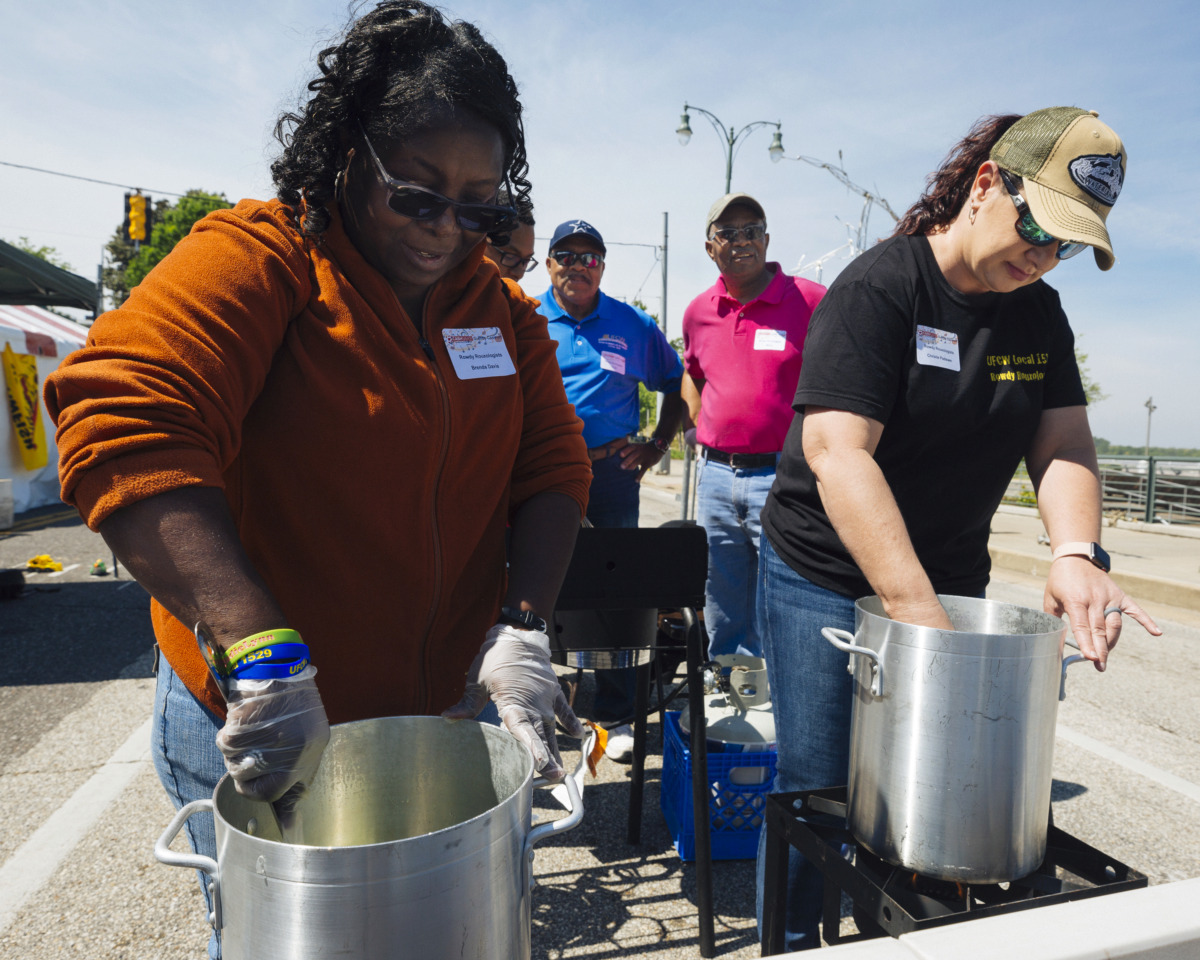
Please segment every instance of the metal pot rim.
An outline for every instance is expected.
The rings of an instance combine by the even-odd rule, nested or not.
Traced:
[[[468,819],[413,837],[346,846],[323,846],[291,843],[250,834],[233,823],[221,810],[221,798],[236,790],[228,772],[219,780],[212,796],[214,818],[218,818],[225,827],[239,836],[239,843],[243,840],[262,844],[272,848],[319,851],[352,850],[367,852],[373,849],[391,848],[397,844],[414,843],[454,831],[458,831],[492,815],[495,811],[529,788],[533,780],[533,758],[522,745],[521,752],[526,769],[518,786],[506,797],[493,806]],[[429,716],[398,716],[373,718],[331,725],[331,733],[349,732],[357,728],[386,724],[420,727],[434,724],[455,725],[469,723],[478,728],[484,737],[520,745],[519,741],[503,727],[472,721],[449,721],[441,717]],[[269,811],[264,810],[264,816],[271,816]]]

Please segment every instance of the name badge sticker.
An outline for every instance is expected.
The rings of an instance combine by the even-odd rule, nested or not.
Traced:
[[[786,330],[761,329],[756,329],[753,349],[757,351],[782,351],[786,349]]]
[[[919,364],[937,367],[953,371],[960,371],[959,340],[958,334],[923,325],[918,325],[916,339],[916,359]]]
[[[600,368],[606,370],[622,375],[626,373],[626,358],[620,354],[610,351],[601,351],[600,356]]]
[[[456,374],[460,380],[464,380],[515,375],[516,370],[505,344],[501,330],[497,327],[480,328],[449,328],[441,331]]]

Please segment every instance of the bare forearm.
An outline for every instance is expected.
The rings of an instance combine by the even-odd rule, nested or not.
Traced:
[[[511,534],[511,559],[505,605],[532,610],[548,622],[551,617],[574,547],[580,524],[579,505],[571,498],[556,491],[535,495],[521,507],[513,518]]]
[[[1095,448],[1083,407],[1057,408],[1045,412],[1025,460],[1037,494],[1039,509],[1053,547],[1072,541],[1099,541],[1101,522],[1101,493]]]
[[[654,436],[669,443],[672,441],[678,431],[683,416],[684,406],[680,392],[664,393],[660,410],[658,423],[654,432]]]
[[[686,430],[698,424],[702,403],[702,396],[705,380],[692,378],[685,370],[681,386],[681,398],[686,409],[687,416],[684,426]]]
[[[216,641],[226,647],[251,633],[287,625],[285,615],[243,550],[223,493],[215,488],[192,487],[162,494],[134,503],[113,513],[100,525],[99,532],[124,566],[174,616],[189,626],[203,621]]]
[[[874,591],[880,597],[889,616],[905,622],[945,627],[949,624],[931,583],[918,558],[891,490],[872,455],[863,449],[848,449],[825,454],[813,464],[818,480],[818,490],[830,522]]]

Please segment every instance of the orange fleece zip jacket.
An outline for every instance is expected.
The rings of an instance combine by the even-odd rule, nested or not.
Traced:
[[[498,613],[505,587],[505,526],[514,509],[538,492],[562,491],[586,509],[590,472],[579,421],[567,400],[545,320],[517,286],[502,280],[479,246],[428,293],[423,328],[427,349],[383,276],[365,261],[347,237],[336,214],[318,242],[301,235],[282,203],[247,200],[206,217],[132,292],[125,304],[95,321],[84,348],[70,355],[45,384],[46,403],[56,423],[63,500],[76,506],[92,530],[118,508],[172,489],[201,485],[222,488],[248,555],[309,647],[330,722],[439,712],[461,697],[466,670]],[[152,618],[159,647],[187,687],[220,717],[225,707],[199,656],[192,631],[153,602]],[[448,330],[498,328],[517,374],[460,380],[448,353]]]

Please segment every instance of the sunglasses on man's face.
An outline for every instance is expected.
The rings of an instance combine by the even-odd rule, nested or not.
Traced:
[[[578,261],[584,267],[590,269],[596,267],[604,262],[604,256],[591,252],[575,252],[562,250],[564,251],[554,251],[549,255],[560,265],[568,268]]]
[[[1027,203],[1008,174],[1001,168],[1000,175],[1003,183],[1018,212],[1015,228],[1022,240],[1035,246],[1042,247],[1057,243],[1056,257],[1060,260],[1068,259],[1083,251],[1088,245],[1080,242],[1062,241],[1043,230],[1035,221]]]
[[[741,227],[728,226],[713,230],[712,238],[727,244],[736,243],[740,237],[750,242],[762,240],[766,233],[765,224],[761,223],[752,223]]]
[[[389,191],[387,203],[392,211],[407,218],[419,221],[433,221],[441,217],[447,208],[452,208],[457,225],[466,232],[489,233],[508,229],[516,224],[516,211],[511,208],[488,203],[472,203],[455,201],[427,188],[390,177],[363,129],[363,136],[375,164],[379,176]]]

